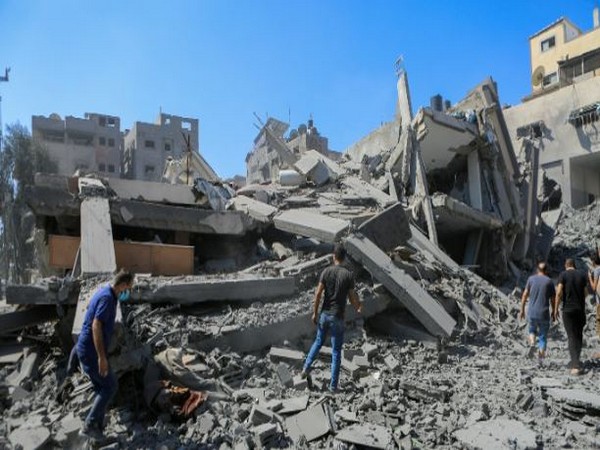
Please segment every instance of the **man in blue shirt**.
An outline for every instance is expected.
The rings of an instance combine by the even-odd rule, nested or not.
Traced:
[[[552,307],[552,317],[554,317],[554,306],[555,288],[553,282],[547,275],[547,267],[545,262],[540,262],[537,267],[537,274],[529,277],[521,301],[520,319],[525,318],[525,306],[528,300],[530,300],[527,317],[529,324],[529,341],[534,353],[536,337],[538,338],[538,356],[542,361],[545,356],[547,343],[547,335],[550,325],[550,308]]]
[[[113,333],[117,309],[117,302],[128,300],[133,282],[133,274],[121,270],[114,278],[112,283],[101,287],[94,293],[87,308],[82,328],[76,344],[76,351],[82,368],[91,381],[96,395],[92,407],[87,416],[81,433],[94,439],[101,439],[104,426],[104,418],[108,404],[116,392],[118,386],[116,377],[109,367],[107,353]]]

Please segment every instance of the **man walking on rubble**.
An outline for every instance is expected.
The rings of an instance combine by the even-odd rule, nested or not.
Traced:
[[[535,350],[536,336],[538,340],[538,357],[541,363],[546,354],[547,340],[547,334],[550,327],[550,308],[552,308],[552,317],[554,317],[554,304],[555,290],[553,282],[547,275],[547,266],[545,262],[540,262],[537,267],[537,274],[529,277],[521,301],[521,307],[519,317],[521,320],[525,318],[525,306],[528,300],[530,300],[527,315],[529,327],[529,334],[528,339],[533,353]]]
[[[585,312],[585,298],[588,291],[591,292],[589,288],[588,280],[585,273],[576,269],[575,264],[573,259],[570,258],[565,261],[565,270],[559,276],[554,308],[553,315],[555,321],[558,317],[558,309],[559,305],[563,300],[563,321],[568,340],[568,345],[570,357],[570,366],[572,376],[581,374],[581,365],[580,358],[583,341],[583,330],[586,321]]]
[[[133,274],[122,270],[114,276],[113,283],[100,287],[93,295],[86,311],[82,328],[76,346],[77,354],[82,368],[91,381],[96,395],[92,406],[87,416],[82,430],[82,434],[93,439],[102,439],[106,409],[117,390],[117,378],[110,368],[108,363],[107,354],[112,336],[115,322],[118,301],[125,301],[129,299],[133,281]]]
[[[344,337],[344,316],[347,298],[348,298],[358,313],[362,313],[362,308],[354,288],[354,278],[352,272],[343,266],[346,256],[346,249],[339,243],[334,249],[333,256],[333,265],[325,269],[322,273],[317,288],[314,300],[312,320],[318,327],[316,338],[306,358],[302,372],[302,377],[307,377],[312,365],[318,354],[328,334],[331,334],[332,357],[331,378],[329,388],[329,392],[336,392],[338,385],[341,360],[341,354]],[[324,301],[319,315],[319,308],[322,296]]]
[[[589,283],[591,287],[594,299],[594,304],[596,311],[596,325],[595,332],[596,330],[596,335],[600,337],[600,297],[599,293],[600,283],[600,255],[596,252],[592,258],[593,267],[591,272],[589,274]]]

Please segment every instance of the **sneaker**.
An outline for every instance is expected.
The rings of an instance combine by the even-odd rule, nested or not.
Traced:
[[[79,432],[79,436],[86,438],[93,442],[98,443],[104,441],[104,435],[102,431],[96,426],[84,424],[82,428],[81,428]]]
[[[303,369],[300,375],[301,378],[303,379],[307,379],[309,375],[309,372],[308,371]]]
[[[531,344],[533,345],[530,345],[529,350],[528,348],[527,358],[531,359],[534,357],[537,350],[535,344]]]
[[[574,376],[578,376],[582,374],[582,372],[580,368],[572,368],[570,371],[570,375]]]

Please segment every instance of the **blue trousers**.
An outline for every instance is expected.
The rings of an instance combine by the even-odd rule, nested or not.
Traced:
[[[550,327],[550,320],[534,319],[529,319],[529,334],[534,335],[538,337],[538,346],[539,350],[544,351],[546,350],[547,342],[547,334]]]
[[[118,388],[118,382],[116,377],[110,369],[106,376],[102,377],[99,372],[98,363],[96,355],[84,355],[78,352],[79,360],[82,368],[92,383],[94,391],[96,395],[92,406],[86,418],[85,423],[87,427],[93,426],[103,431],[106,411],[109,403],[114,396]]]
[[[337,317],[333,314],[327,313],[320,313],[316,338],[309,352],[304,365],[304,371],[308,372],[311,366],[318,355],[321,348],[329,333],[331,336],[332,355],[331,378],[329,389],[333,391],[337,389],[339,378],[341,359],[341,354],[344,337],[344,323],[343,319]]]

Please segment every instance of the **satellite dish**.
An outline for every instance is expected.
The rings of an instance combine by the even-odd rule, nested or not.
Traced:
[[[534,71],[532,75],[532,82],[533,86],[539,86],[543,81],[545,74],[545,70],[543,66],[538,66]]]

